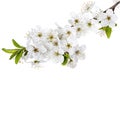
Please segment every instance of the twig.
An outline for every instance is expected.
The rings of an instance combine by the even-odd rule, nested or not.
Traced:
[[[120,4],[120,1],[119,1],[116,3],[111,7],[104,11],[104,14],[108,9],[112,9],[114,13],[116,7]]]

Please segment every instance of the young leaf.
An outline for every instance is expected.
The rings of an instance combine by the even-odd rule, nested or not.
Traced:
[[[105,27],[103,27],[99,29],[105,31],[107,38],[110,38],[112,32],[112,28],[108,26]]]
[[[107,38],[110,38],[112,32],[112,28],[108,26],[107,26],[105,30],[105,32],[107,36]]]
[[[12,38],[13,45],[18,48],[24,48],[24,47],[20,45],[13,39]]]
[[[16,56],[19,51],[14,52],[10,57],[9,60],[10,60]]]
[[[3,51],[7,53],[13,53],[17,51],[17,49],[8,49],[2,48]]]
[[[63,56],[64,56],[64,60],[62,64],[62,65],[66,65],[67,64],[70,57],[69,58],[69,53],[66,52]]]
[[[16,55],[15,60],[15,62],[17,65],[19,61],[23,54],[23,50],[19,51],[20,52]]]

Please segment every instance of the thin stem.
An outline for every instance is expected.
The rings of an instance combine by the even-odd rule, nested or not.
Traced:
[[[115,9],[120,3],[120,1],[118,1],[118,2],[114,4],[114,5],[109,8],[109,9],[113,9],[111,10],[115,11]],[[105,13],[108,9],[103,12]]]

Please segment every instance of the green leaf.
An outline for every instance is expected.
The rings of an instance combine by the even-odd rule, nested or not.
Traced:
[[[107,36],[107,38],[110,38],[112,32],[112,28],[108,26],[107,25],[105,32]]]
[[[12,38],[12,42],[15,47],[20,48],[24,48],[24,47],[20,45],[13,39]]]
[[[10,57],[9,60],[10,60],[16,56],[19,51],[14,52]]]
[[[64,55],[64,60],[62,64],[62,65],[66,65],[67,64],[70,57],[68,52],[64,53],[63,57]]]
[[[8,49],[2,48],[3,51],[7,53],[13,53],[17,51],[19,49]]]
[[[15,62],[17,65],[19,61],[23,54],[23,50],[19,51],[20,52],[16,55],[15,60]]]
[[[112,32],[112,28],[108,26],[100,28],[100,30],[104,30],[106,34],[107,38],[110,38]]]

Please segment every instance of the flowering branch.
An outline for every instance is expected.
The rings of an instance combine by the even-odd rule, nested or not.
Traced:
[[[98,34],[100,34],[104,35],[108,38],[110,38],[112,33],[112,29],[116,27],[117,23],[116,22],[117,18],[115,14],[115,9],[120,2],[120,1],[118,2],[108,9],[104,11],[100,9],[95,9],[94,4],[93,2],[89,2],[84,5],[82,11],[81,9],[81,13],[73,15],[69,21],[70,25],[63,27],[58,26],[57,29],[54,29],[44,30],[40,27],[37,27],[29,32],[26,37],[27,39],[27,43],[26,47],[24,47],[19,44],[13,39],[12,42],[15,47],[15,49],[7,49],[3,48],[2,50],[7,53],[11,54],[9,59],[15,59],[15,63],[18,64],[20,60],[22,60],[26,62],[28,62],[37,67],[42,63],[45,62],[52,60],[51,61],[62,64],[64,66],[68,66],[73,68],[77,66],[78,61],[84,59],[85,57],[84,50],[85,52],[85,45],[79,45],[79,39],[83,37],[88,31],[92,31]]]

